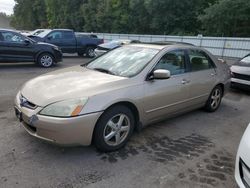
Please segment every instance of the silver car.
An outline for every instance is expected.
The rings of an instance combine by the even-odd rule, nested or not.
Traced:
[[[93,60],[85,65],[71,67],[46,74],[33,79],[27,82],[18,93],[15,100],[15,111],[18,118],[27,132],[31,135],[40,139],[59,144],[68,145],[89,145],[93,142],[98,149],[104,151],[113,151],[124,146],[135,129],[139,129],[153,123],[185,112],[204,107],[209,112],[214,112],[219,108],[222,98],[230,84],[230,72],[227,64],[221,62],[208,52],[198,47],[182,45],[165,45],[133,44],[118,48]]]
[[[232,65],[231,68],[231,77],[232,75],[231,82],[231,86],[236,88],[240,88],[250,90],[250,54],[243,58],[238,62]]]

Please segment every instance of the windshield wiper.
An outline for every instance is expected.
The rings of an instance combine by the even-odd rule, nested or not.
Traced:
[[[107,74],[116,75],[116,74],[111,71],[108,70],[103,68],[94,68],[94,70],[96,70],[100,72],[107,73]]]

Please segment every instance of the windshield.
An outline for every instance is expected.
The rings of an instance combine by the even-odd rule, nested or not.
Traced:
[[[250,64],[250,55],[249,55],[245,57],[240,61],[240,62],[248,64]]]
[[[139,47],[129,46],[124,46],[126,47],[121,47],[109,52],[102,56],[96,59],[91,62],[86,66],[87,68],[94,69],[98,71],[104,72],[115,75],[125,77],[131,77],[137,75],[148,63],[159,51],[160,50],[155,49]]]
[[[50,30],[46,30],[42,32],[35,36],[38,36],[42,38],[43,38],[52,31]]]

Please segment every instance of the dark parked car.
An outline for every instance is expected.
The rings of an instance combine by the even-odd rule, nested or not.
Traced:
[[[99,56],[111,50],[122,46],[128,44],[136,43],[140,43],[140,41],[136,40],[122,39],[118,39],[120,40],[115,40],[99,45],[98,46],[95,50],[95,56]]]
[[[1,29],[0,30],[0,62],[35,62],[39,64],[40,66],[45,67],[50,67],[54,64],[58,62],[62,61],[62,53],[60,49],[56,46],[51,44],[39,42],[37,42],[27,37],[26,37],[19,33],[11,30]]]
[[[79,56],[83,56],[85,54],[89,57],[94,57],[94,51],[97,46],[102,43],[103,43],[103,39],[100,39],[90,34],[78,34],[76,35],[73,30],[65,29],[55,29],[51,30],[47,30],[35,36],[28,36],[31,38],[36,41],[44,42],[49,43],[56,45],[60,47],[63,53],[78,53]]]

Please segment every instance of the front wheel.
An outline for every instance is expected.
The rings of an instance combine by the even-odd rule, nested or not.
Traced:
[[[51,54],[47,53],[44,53],[39,56],[37,61],[39,65],[43,67],[48,68],[54,65],[55,61],[54,62],[54,58]]]
[[[106,111],[101,117],[96,125],[94,135],[94,142],[97,149],[101,151],[108,152],[113,151],[119,149],[125,145],[132,134],[134,129],[135,121],[134,117],[130,109],[125,106],[123,106],[119,105],[111,108]]]
[[[205,106],[205,110],[209,112],[212,112],[216,111],[219,107],[220,106],[223,94],[223,92],[221,86],[216,86],[212,91],[209,97]]]
[[[93,58],[94,56],[95,58],[95,51],[94,53],[95,47],[90,47],[92,46],[88,47],[87,46],[86,53],[87,57]]]

